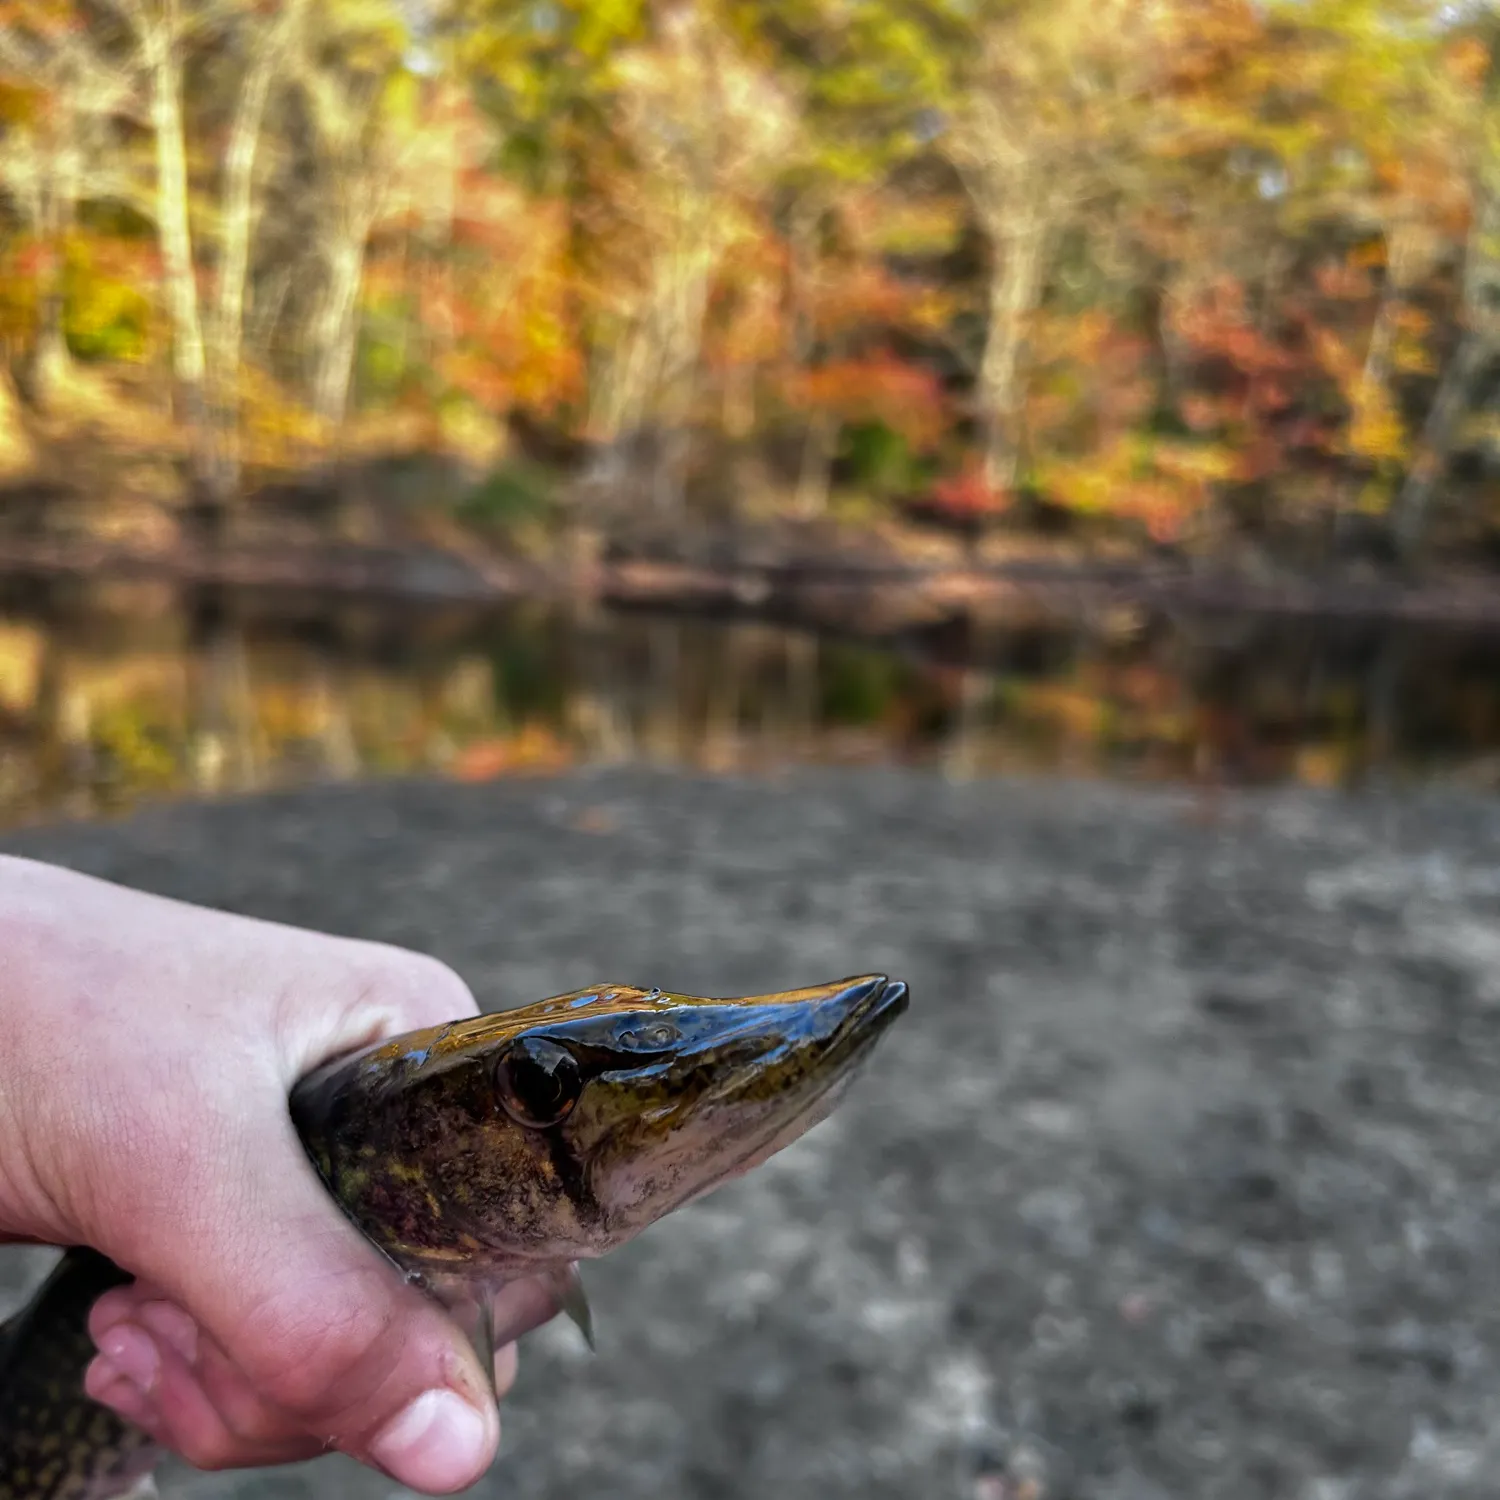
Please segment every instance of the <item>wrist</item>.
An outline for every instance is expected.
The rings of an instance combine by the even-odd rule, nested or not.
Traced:
[[[0,856],[0,1047],[0,1241],[57,1244],[76,1238],[49,1185],[60,1181],[57,1171],[60,1128],[56,1103],[63,1094],[56,1075],[68,1065],[66,1036],[75,1036],[61,974],[48,979],[66,934],[67,885],[79,877],[57,868],[10,856]]]

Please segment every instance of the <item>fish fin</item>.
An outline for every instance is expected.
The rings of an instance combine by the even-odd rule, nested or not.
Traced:
[[[486,1294],[478,1299],[476,1318],[476,1330],[472,1340],[476,1354],[487,1379],[491,1395],[498,1406],[499,1398],[495,1377],[495,1336],[492,1298]]]
[[[570,1263],[550,1273],[547,1280],[557,1299],[559,1309],[566,1314],[582,1334],[591,1352],[597,1351],[591,1311],[577,1261]]]

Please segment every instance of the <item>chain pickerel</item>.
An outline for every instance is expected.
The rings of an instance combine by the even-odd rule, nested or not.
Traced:
[[[493,1370],[494,1312],[505,1285],[540,1276],[593,1343],[577,1262],[606,1254],[673,1210],[765,1160],[827,1115],[880,1035],[907,1006],[907,985],[872,974],[804,989],[744,998],[711,999],[617,985],[600,986],[386,1040],[319,1067],[295,1085],[288,1106],[311,1165],[346,1215],[401,1273],[447,1306],[466,1328],[486,1369]],[[84,1396],[82,1379],[94,1351],[86,1321],[96,1297],[130,1277],[97,1251],[70,1248],[32,1299],[0,1331],[0,1500],[111,1500],[145,1483],[162,1455],[147,1436]]]

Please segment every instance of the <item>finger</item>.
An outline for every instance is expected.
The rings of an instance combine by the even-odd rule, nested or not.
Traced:
[[[106,1334],[123,1324],[133,1323],[148,1331],[159,1343],[173,1348],[192,1370],[205,1397],[212,1403],[229,1431],[246,1443],[269,1444],[306,1438],[287,1413],[265,1402],[222,1348],[199,1329],[193,1319],[149,1283],[137,1282],[104,1294],[95,1305],[89,1318],[89,1331],[97,1348],[104,1352]],[[520,1367],[516,1337],[554,1316],[556,1310],[544,1283],[535,1281],[533,1290],[522,1283],[523,1294],[506,1302],[495,1300],[502,1313],[496,1324],[496,1338],[511,1340],[497,1344],[494,1363],[496,1397],[503,1399],[513,1387]],[[117,1360],[106,1359],[100,1368],[100,1380],[119,1373]],[[313,1442],[313,1448],[320,1452],[325,1445]]]
[[[185,1356],[200,1389],[218,1414],[228,1432],[247,1445],[268,1447],[312,1441],[308,1457],[327,1450],[327,1443],[304,1431],[290,1414],[264,1400],[224,1350],[213,1340],[199,1331],[191,1356]],[[518,1345],[513,1341],[496,1348],[494,1364],[494,1392],[497,1400],[507,1395],[518,1377]],[[179,1321],[192,1324],[187,1315],[170,1304],[157,1302],[142,1309],[142,1321],[154,1334]]]
[[[91,1364],[85,1376],[85,1392],[93,1399],[109,1406],[198,1468],[208,1470],[289,1463],[317,1457],[324,1446],[304,1433],[252,1436],[235,1430],[200,1385],[193,1367],[170,1343],[141,1324],[123,1320],[105,1331],[99,1356]]]
[[[495,1349],[494,1374],[495,1390],[497,1398],[503,1400],[513,1387],[517,1377],[519,1364],[518,1347],[514,1341]]]

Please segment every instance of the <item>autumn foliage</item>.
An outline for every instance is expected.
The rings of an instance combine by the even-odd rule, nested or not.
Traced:
[[[518,421],[545,438],[564,493],[678,522],[708,493],[738,504],[749,472],[764,504],[807,515],[856,495],[980,533],[1049,512],[1089,530],[1190,547],[1296,533],[1335,548],[1358,516],[1401,549],[1476,542],[1500,525],[1500,86],[1493,14],[1396,0],[1007,0],[840,3],[441,0],[418,13],[393,1],[4,0],[0,5],[0,341],[24,421],[41,422],[82,370],[170,407],[189,485],[229,508],[267,471],[310,464],[405,422],[493,467]]]

